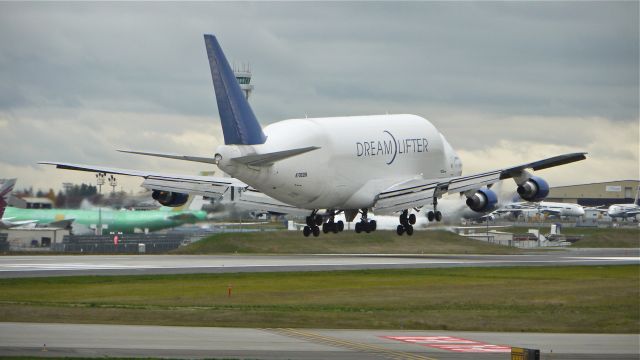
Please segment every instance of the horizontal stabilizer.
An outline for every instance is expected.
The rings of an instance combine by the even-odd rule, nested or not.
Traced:
[[[216,160],[213,158],[202,157],[182,155],[161,153],[156,153],[136,151],[124,150],[116,150],[123,153],[125,153],[157,157],[188,161],[213,164],[217,164]]]
[[[320,148],[315,146],[311,146],[309,147],[301,148],[274,152],[262,154],[255,154],[239,157],[233,158],[232,160],[246,165],[253,166],[265,166],[273,164],[275,162],[282,160],[305,153],[315,150]]]

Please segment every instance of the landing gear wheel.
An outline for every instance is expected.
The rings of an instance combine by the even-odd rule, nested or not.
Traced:
[[[361,223],[359,222],[355,224],[355,232],[357,233],[361,233],[363,229],[362,230]]]
[[[340,231],[338,227],[337,223],[332,222],[331,225],[331,230],[334,234],[339,232]]]
[[[412,225],[408,225],[405,229],[405,230],[407,234],[407,235],[411,236],[413,234],[414,230]]]
[[[436,211],[435,214],[435,220],[439,222],[442,220],[442,213],[440,211]]]
[[[361,226],[364,230],[366,233],[370,233],[372,230],[369,222],[362,222]]]
[[[408,222],[410,225],[414,225],[416,222],[416,215],[414,214],[410,214],[408,218]]]
[[[377,222],[375,220],[371,220],[369,223],[369,227],[371,230],[372,231],[376,231],[377,226]]]
[[[330,224],[329,223],[326,223],[322,224],[322,230],[324,234],[325,232],[325,234],[329,232],[330,230],[331,232],[330,228]]]
[[[312,232],[314,237],[318,237],[320,233],[320,230],[318,226],[316,226],[312,228]]]
[[[434,221],[435,217],[435,215],[433,211],[429,211],[427,214],[428,221],[430,222]]]
[[[306,237],[308,237],[311,233],[312,232],[310,227],[308,226],[304,226],[303,231],[303,235]]]
[[[405,212],[404,210],[400,216],[400,222],[402,225],[406,225],[408,222],[408,217],[406,209]]]
[[[335,224],[338,226],[336,226],[339,232],[342,232],[344,229],[344,222],[340,220]]]
[[[312,216],[307,216],[306,218],[306,222],[307,226],[312,227],[315,225],[314,220]]]
[[[315,218],[315,225],[319,226],[323,224],[323,217],[320,215],[316,215]]]
[[[405,230],[403,225],[398,225],[396,230],[397,234],[397,235],[402,236]]]

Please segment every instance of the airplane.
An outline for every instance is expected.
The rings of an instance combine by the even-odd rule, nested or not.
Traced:
[[[521,214],[541,214],[559,217],[579,217],[585,215],[585,210],[581,205],[572,203],[564,203],[540,201],[536,203],[520,202],[515,202],[503,205],[500,209],[495,210],[492,214],[495,215],[499,215],[510,214],[517,217]]]
[[[5,211],[7,207],[8,203],[9,194],[13,191],[17,178],[4,180],[0,185],[0,229],[7,229],[16,227],[23,226],[35,223],[36,221],[31,219],[25,220],[17,220],[12,216],[4,217]]]
[[[8,198],[15,184],[17,179],[9,179],[0,185],[0,229],[19,228],[31,228],[44,226],[70,229],[72,233],[77,235],[93,233],[91,226],[95,227],[100,224],[110,231],[132,233],[139,229],[147,229],[153,231],[175,227],[187,223],[206,220],[208,215],[205,211],[164,208],[157,210],[139,211],[117,210],[107,208],[87,210],[65,209],[25,209],[6,206]]]
[[[165,206],[177,206],[185,203],[189,193],[212,197],[221,195],[230,186],[251,187],[283,203],[308,210],[303,236],[319,236],[320,226],[339,231],[344,230],[344,223],[334,221],[336,214],[344,213],[346,221],[351,222],[361,213],[361,221],[355,224],[356,232],[376,231],[376,222],[367,215],[371,209],[377,214],[398,214],[397,235],[412,235],[416,217],[412,212],[429,204],[428,221],[442,221],[442,214],[437,207],[439,198],[446,194],[464,194],[469,209],[479,212],[494,208],[498,196],[489,188],[499,180],[513,179],[522,198],[527,201],[542,201],[549,193],[549,184],[542,178],[531,174],[528,169],[540,170],[586,159],[586,152],[571,153],[485,172],[462,176],[462,161],[444,136],[429,120],[416,115],[404,114],[292,119],[275,122],[262,129],[241,89],[216,37],[206,34],[204,38],[224,139],[213,157],[121,150],[126,153],[197,162],[215,165],[233,178],[182,175],[59,162],[42,162],[62,169],[137,176],[144,179],[141,186],[152,190],[152,197]]]
[[[631,204],[614,204],[609,207],[606,212],[609,217],[614,218],[621,218],[625,220],[630,217],[635,219],[637,215],[640,214],[640,185],[636,192],[636,196],[634,202]]]
[[[117,210],[106,208],[91,210],[63,209],[26,209],[7,207],[5,213],[13,219],[35,222],[39,225],[44,224],[54,227],[69,227],[73,235],[81,235],[95,233],[94,228],[102,226],[103,230],[111,232],[133,233],[141,230],[155,231],[179,226],[183,224],[207,220],[207,215],[205,211],[193,210],[181,210],[175,211],[166,209],[133,211],[129,210]]]

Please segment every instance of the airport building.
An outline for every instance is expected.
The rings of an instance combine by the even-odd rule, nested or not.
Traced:
[[[620,180],[616,181],[601,182],[564,186],[551,188],[546,201],[555,202],[576,203],[585,206],[608,206],[612,204],[616,204],[633,203],[640,185],[640,180]]]
[[[54,207],[54,203],[49,198],[35,197],[27,197],[19,198],[15,196],[10,196],[8,202],[9,206],[26,209],[51,209]]]

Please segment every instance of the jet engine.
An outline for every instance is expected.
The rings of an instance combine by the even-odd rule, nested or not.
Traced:
[[[158,201],[161,205],[171,207],[176,207],[184,205],[188,200],[188,194],[179,193],[159,190],[153,190],[152,194],[152,198]]]
[[[493,210],[497,201],[497,197],[496,193],[491,190],[487,188],[482,188],[475,193],[470,197],[467,198],[466,203],[468,207],[472,210],[476,212],[485,212]]]
[[[517,187],[517,191],[521,198],[527,201],[531,202],[535,202],[539,201],[544,200],[549,193],[549,185],[543,178],[533,176],[525,182],[521,184]]]

